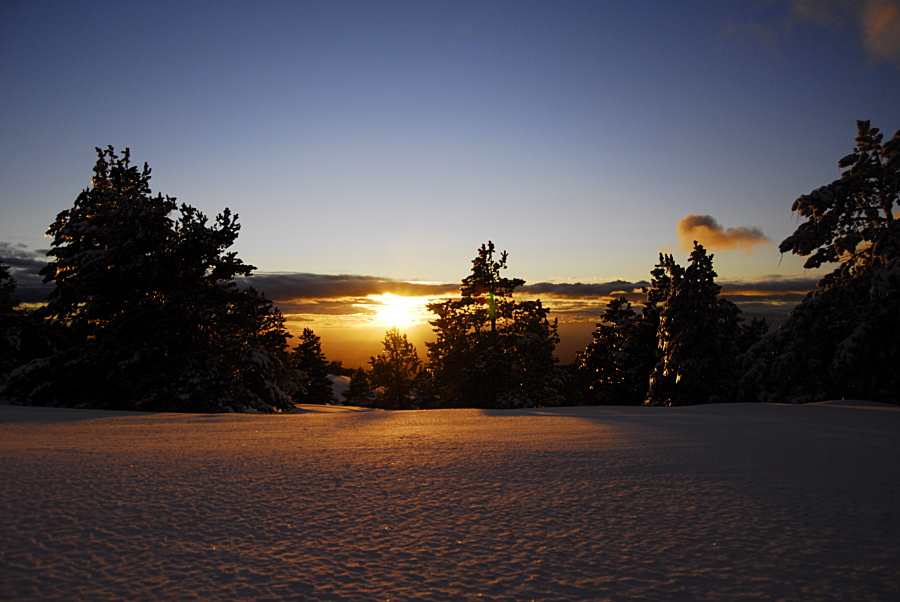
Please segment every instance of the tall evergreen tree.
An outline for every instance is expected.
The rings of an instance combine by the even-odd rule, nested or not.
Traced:
[[[658,334],[660,359],[650,378],[647,403],[655,405],[682,405],[731,401],[734,396],[736,346],[740,330],[740,311],[732,302],[718,297],[721,287],[715,283],[716,274],[712,265],[713,256],[707,254],[703,246],[695,242],[686,270],[669,261],[666,267],[671,283],[670,293],[661,312]]]
[[[150,193],[150,168],[132,166],[127,148],[120,158],[112,148],[99,150],[91,186],[79,194],[72,208],[61,212],[47,232],[53,239],[50,255],[53,259],[40,273],[55,286],[40,317],[65,329],[67,342],[57,352],[24,365],[9,382],[6,393],[17,403],[163,411],[270,411],[291,409],[290,395],[295,385],[287,362],[284,320],[271,303],[252,288],[239,291],[233,278],[250,274],[253,269],[227,250],[238,236],[239,224],[227,208],[211,225],[203,214],[188,205],[177,206],[174,198]]]
[[[601,319],[592,335],[593,341],[577,357],[578,368],[588,375],[592,401],[605,405],[640,405],[645,399],[647,381],[634,371],[636,367],[629,352],[633,344],[637,329],[638,316],[632,308],[631,303],[623,296],[609,302]]]
[[[660,358],[659,347],[657,338],[662,305],[671,294],[672,283],[670,273],[676,264],[671,255],[660,254],[659,262],[651,272],[651,286],[641,290],[646,296],[640,315],[635,312],[630,302],[623,297],[610,301],[593,335],[593,341],[577,357],[578,370],[588,382],[592,401],[602,404],[621,405],[641,405],[646,400],[650,377]]]
[[[334,395],[332,382],[328,379],[328,362],[321,348],[320,338],[310,328],[305,328],[299,338],[300,342],[294,349],[292,355],[293,366],[301,373],[299,377],[301,385],[295,393],[293,398],[296,403],[320,404],[333,404],[338,401]]]
[[[416,405],[414,388],[421,365],[415,346],[409,342],[406,335],[400,333],[398,329],[393,328],[386,333],[383,343],[384,352],[370,358],[371,370],[369,380],[372,385],[381,389],[381,393],[376,401],[377,406],[386,409],[413,409]]]
[[[438,338],[434,343],[427,343],[432,392],[438,404],[447,407],[529,407],[561,404],[560,392],[563,376],[552,353],[558,340],[556,322],[547,320],[548,310],[538,301],[517,302],[512,299],[513,290],[525,282],[520,279],[508,279],[500,276],[500,271],[506,268],[507,253],[503,252],[498,261],[493,242],[480,247],[470,275],[463,280],[460,299],[430,304],[429,309],[438,316],[431,323]]]
[[[883,144],[883,134],[868,121],[858,121],[856,144],[853,152],[840,160],[841,178],[798,198],[791,208],[806,220],[778,248],[807,258],[804,267],[812,269],[829,264],[838,264],[797,307],[777,330],[764,338],[743,358],[746,371],[741,384],[750,399],[773,402],[809,402],[852,397],[900,404],[900,345],[896,344],[900,337],[900,222],[895,218],[900,199],[900,131]]]

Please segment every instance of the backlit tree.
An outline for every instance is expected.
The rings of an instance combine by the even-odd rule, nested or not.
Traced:
[[[564,377],[553,354],[558,339],[556,323],[548,320],[549,310],[538,301],[516,301],[512,299],[514,289],[525,282],[519,278],[509,279],[500,276],[500,271],[506,268],[507,253],[503,252],[497,260],[493,243],[481,246],[473,263],[472,273],[462,281],[460,299],[431,304],[427,307],[437,316],[431,323],[438,339],[432,343],[427,343],[431,392],[437,404],[446,407],[493,407],[502,408],[558,405],[563,401],[560,392]]]
[[[65,329],[66,344],[49,356],[35,360],[17,370],[6,392],[17,403],[163,411],[290,410],[294,379],[287,360],[285,320],[271,302],[252,288],[239,290],[233,278],[248,275],[254,268],[243,263],[229,248],[238,236],[238,220],[226,208],[211,224],[201,212],[170,197],[150,193],[150,168],[132,166],[127,148],[120,158],[112,148],[99,150],[91,186],[79,194],[72,208],[62,211],[49,229],[51,262],[40,272],[54,288],[40,317]]]
[[[415,346],[409,342],[406,335],[393,328],[387,332],[383,341],[383,352],[370,359],[371,370],[369,376],[371,385],[382,390],[376,401],[376,406],[387,409],[412,409],[416,404],[414,393],[414,387],[421,365]]]
[[[786,321],[774,332],[762,339],[746,357],[742,387],[750,399],[774,402],[812,402],[826,399],[855,398],[900,403],[900,298],[900,225],[896,214],[900,200],[900,131],[883,144],[883,134],[868,121],[858,121],[856,145],[852,153],[839,160],[840,178],[797,199],[791,208],[805,220],[778,248],[807,258],[804,267],[811,269],[830,264],[838,264],[791,313]]]

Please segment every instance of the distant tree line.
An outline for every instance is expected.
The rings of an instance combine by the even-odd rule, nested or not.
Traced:
[[[329,375],[351,376],[344,403],[392,409],[455,407],[514,408],[575,404],[678,405],[740,401],[800,403],[852,397],[900,404],[900,229],[894,212],[900,203],[900,130],[885,144],[879,130],[860,120],[854,152],[840,160],[841,178],[797,199],[792,207],[805,221],[778,248],[807,257],[806,268],[838,264],[773,333],[762,319],[744,322],[736,305],[720,296],[712,256],[696,241],[685,268],[661,253],[639,308],[623,297],[609,301],[590,342],[571,366],[559,366],[553,352],[558,341],[557,325],[539,300],[514,300],[514,293],[525,281],[502,276],[508,257],[490,242],[480,247],[457,298],[429,305],[436,341],[427,344],[427,362],[422,363],[414,346],[396,328],[386,333],[383,352],[369,359],[369,369],[349,369],[324,357],[318,336],[307,327],[293,349],[280,311],[254,287],[239,288],[234,279],[254,271],[229,250],[241,228],[228,208],[211,221],[194,208],[150,191],[150,169],[131,166],[128,149],[120,158],[111,147],[99,151],[91,186],[49,228],[51,260],[40,273],[54,287],[45,305],[31,312],[20,309],[9,268],[0,261],[0,397],[18,404],[160,411],[289,411],[301,403],[336,403]]]

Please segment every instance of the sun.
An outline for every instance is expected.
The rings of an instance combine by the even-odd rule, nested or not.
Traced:
[[[375,312],[373,323],[385,327],[395,327],[399,329],[409,328],[428,321],[430,314],[425,305],[432,300],[425,297],[409,297],[386,293],[379,295],[370,295],[368,299],[370,303],[361,304]]]

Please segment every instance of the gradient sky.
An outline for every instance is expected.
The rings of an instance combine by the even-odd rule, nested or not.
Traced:
[[[900,2],[894,0],[712,1],[676,2],[1,2],[0,20],[0,255],[25,257],[49,246],[42,233],[89,183],[97,146],[131,147],[133,160],[153,168],[152,188],[213,215],[227,206],[239,214],[243,229],[234,249],[261,272],[286,272],[308,284],[346,273],[360,283],[417,280],[459,284],[480,244],[490,239],[510,254],[508,275],[539,283],[637,283],[647,278],[661,250],[686,260],[679,240],[697,236],[712,249],[721,282],[751,283],[764,291],[809,277],[796,257],[780,257],[776,246],[798,226],[790,210],[793,199],[839,177],[837,161],[852,150],[856,119],[869,119],[889,136],[900,127]],[[279,290],[270,278],[268,292],[297,323],[328,312],[322,300],[299,307],[320,293]],[[354,289],[355,302],[384,287]],[[336,307],[347,307],[348,296],[331,296]],[[568,302],[601,298],[573,293]]]

